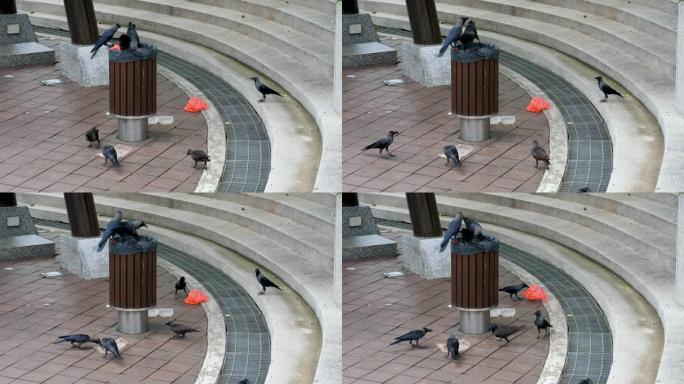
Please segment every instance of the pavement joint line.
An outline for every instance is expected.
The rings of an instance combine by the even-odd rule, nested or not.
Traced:
[[[162,65],[160,65],[157,72],[175,84],[189,96],[197,96],[203,99],[207,103],[208,108],[202,112],[207,122],[208,132],[207,146],[209,155],[211,160],[207,165],[207,169],[203,170],[200,180],[195,190],[196,193],[208,193],[217,191],[224,171],[226,155],[227,137],[224,141],[225,135],[224,121],[217,111],[215,106],[211,100],[199,89],[194,85],[178,74]]]
[[[516,83],[533,97],[538,96],[549,102],[551,107],[544,111],[548,121],[550,130],[549,137],[549,149],[551,165],[546,170],[538,188],[537,193],[550,193],[559,192],[567,164],[568,154],[568,135],[566,123],[555,102],[549,98],[547,94],[535,84],[514,70],[502,64],[499,71]]]

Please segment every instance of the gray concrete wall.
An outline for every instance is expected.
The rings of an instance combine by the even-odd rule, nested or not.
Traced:
[[[684,193],[680,193],[678,196],[678,225],[676,247],[676,279],[675,286],[676,284],[675,298],[678,305],[684,307]],[[680,11],[681,7],[682,3],[680,3]]]
[[[684,114],[684,2],[680,1],[678,5],[678,19],[677,40],[676,63],[676,106],[677,110],[680,114]]]

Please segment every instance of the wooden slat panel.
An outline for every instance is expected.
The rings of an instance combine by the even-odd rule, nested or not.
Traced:
[[[491,110],[490,101],[491,83],[491,64],[492,60],[488,60],[483,62],[483,90],[482,101],[483,115],[489,115]]]
[[[479,280],[477,281],[482,283],[475,284],[476,294],[476,301],[475,303],[476,307],[481,308],[485,306],[486,304],[484,297],[485,293],[484,282],[484,267],[485,263],[484,259],[486,254],[481,253],[474,256],[473,260],[476,264],[476,270],[477,268],[476,277]]]
[[[133,116],[140,116],[142,111],[141,104],[145,96],[142,92],[143,87],[142,84],[143,78],[141,77],[142,73],[142,65],[141,61],[132,62],[133,66],[134,89],[133,96]]]
[[[144,301],[141,297],[141,287],[142,283],[141,279],[142,265],[142,260],[143,256],[140,254],[136,254],[128,257],[133,258],[134,262],[134,282],[133,303],[133,307],[140,308]]]
[[[474,66],[475,66],[475,74],[476,78],[475,89],[475,114],[479,116],[483,116],[483,107],[482,102],[483,98],[484,76],[484,68],[483,61],[477,61]]]

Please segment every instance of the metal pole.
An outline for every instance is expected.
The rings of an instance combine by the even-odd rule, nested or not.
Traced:
[[[342,193],[342,206],[345,207],[354,207],[359,206],[359,202],[358,195],[357,193]]]
[[[0,207],[13,207],[17,206],[16,194],[14,193],[0,193]]]
[[[342,6],[343,14],[358,14],[359,12],[358,1],[356,0],[342,0]]]
[[[64,193],[64,197],[71,230],[72,236],[85,238],[90,237],[96,237],[100,236],[100,230],[98,224],[96,209],[92,193]]]
[[[442,37],[440,32],[439,21],[434,0],[406,0],[406,4],[413,38],[415,44],[424,45],[434,45],[442,43]]]
[[[440,237],[442,233],[435,195],[434,193],[406,193],[407,200],[414,236],[419,237]]]
[[[0,0],[0,14],[16,14],[17,12],[16,4],[15,0]]]
[[[64,0],[64,4],[72,43],[79,45],[90,45],[94,44],[99,36],[97,25],[97,21],[92,0]]]

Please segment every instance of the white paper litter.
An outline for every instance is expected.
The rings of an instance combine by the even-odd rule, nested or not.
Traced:
[[[42,84],[46,86],[52,86],[60,84],[64,83],[63,82],[63,81],[59,79],[47,79],[49,80],[45,80],[41,81]]]
[[[59,277],[64,275],[60,272],[56,271],[52,271],[50,272],[41,273],[41,276],[45,278],[54,278]]]
[[[115,341],[117,345],[117,348],[121,354],[122,350],[123,351],[127,344],[127,342],[122,338],[116,338]],[[102,354],[105,354],[105,350],[103,347],[98,344],[92,343],[93,348],[97,351]]]
[[[4,270],[7,271],[12,271],[15,269],[11,267],[5,267]]]
[[[153,308],[148,310],[148,318],[154,318],[158,317],[165,318],[170,318],[174,316],[174,312],[173,308]]]
[[[396,271],[392,272],[388,272],[383,274],[385,277],[390,278],[395,278],[399,277],[404,276],[404,273],[400,271]]]
[[[385,85],[392,86],[405,83],[404,80],[400,79],[393,79],[389,80],[385,80],[383,81]]]
[[[468,340],[464,339],[458,339],[459,341],[459,353],[463,353],[469,349],[471,348],[471,344]],[[442,351],[440,352],[446,353],[448,352],[446,346],[446,344],[441,344],[437,343],[436,346],[437,350]]]
[[[148,124],[151,125],[172,125],[174,122],[174,117],[172,116],[152,116],[148,118]]]
[[[12,75],[6,75],[2,77],[6,78],[14,78],[14,76]]]
[[[490,124],[493,125],[514,125],[516,122],[516,116],[504,115],[496,115],[498,116],[494,116],[490,117]]]
[[[116,144],[114,147],[117,153],[117,157],[120,162],[123,159],[133,151],[133,148],[120,144]],[[104,159],[104,155],[100,151],[97,155],[98,158]],[[109,162],[107,166],[111,166],[111,162]]]
[[[455,145],[458,151],[460,160],[462,161],[474,151],[474,147],[462,144],[457,144]],[[443,152],[437,156],[444,159],[446,159],[446,157]]]
[[[516,312],[515,308],[494,308],[490,310],[490,317],[514,317],[516,313]]]

